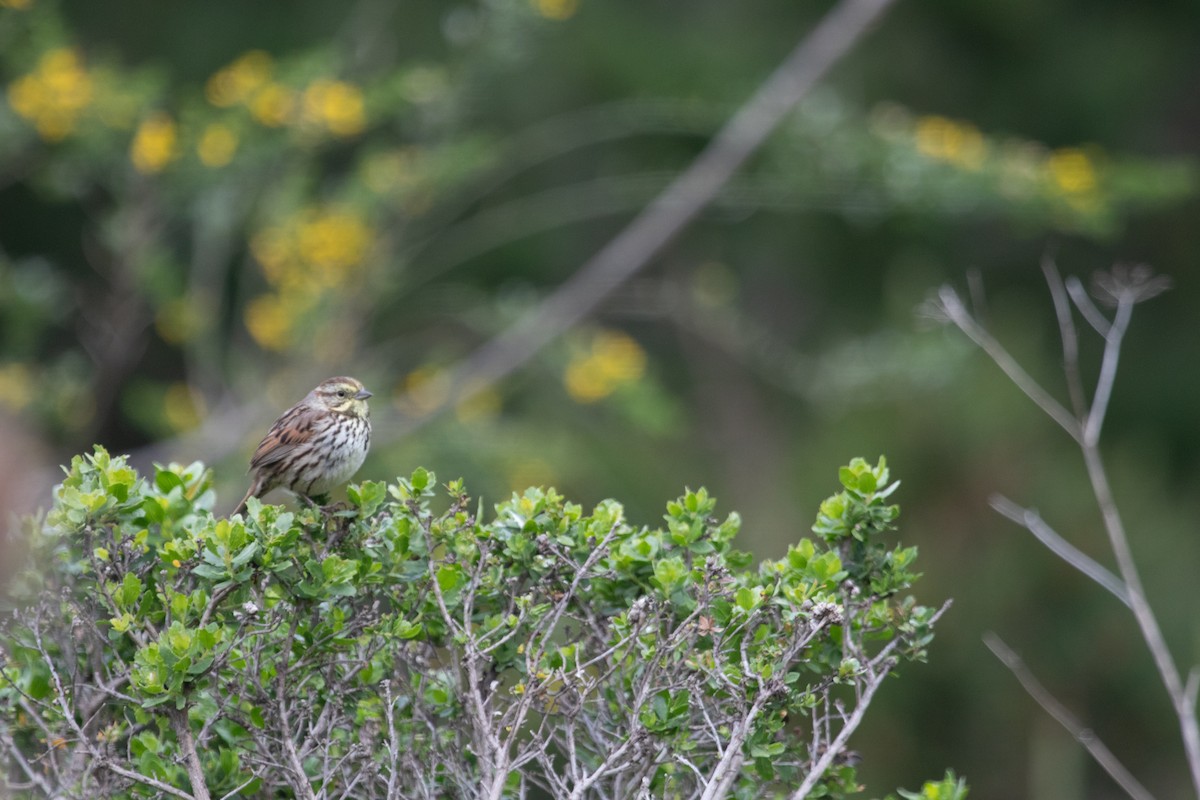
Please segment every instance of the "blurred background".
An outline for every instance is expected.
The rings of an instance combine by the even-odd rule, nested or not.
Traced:
[[[460,476],[489,504],[531,484],[553,485],[584,504],[615,496],[634,520],[657,525],[665,501],[702,484],[745,518],[742,547],[771,558],[808,533],[819,501],[836,490],[836,468],[854,456],[886,456],[901,486],[902,541],[921,546],[921,601],[956,600],[924,664],[883,691],[855,739],[870,797],[957,769],[979,797],[1110,798],[1119,792],[983,647],[981,634],[994,629],[1156,795],[1183,796],[1189,785],[1173,714],[1127,611],[987,507],[994,491],[1037,509],[1072,543],[1111,565],[1077,451],[965,338],[914,313],[938,285],[975,286],[988,327],[1065,402],[1057,328],[1039,262],[1047,254],[1081,280],[1115,262],[1145,262],[1172,278],[1175,289],[1136,309],[1105,434],[1106,458],[1151,597],[1183,669],[1200,659],[1197,600],[1200,423],[1197,144],[1200,140],[1200,6],[1190,2],[902,0],[818,86],[693,224],[633,279],[507,378],[453,392],[448,370],[543,301],[655,197],[828,10],[831,3],[622,0],[294,3],[0,1],[0,474],[41,475],[96,442],[148,464],[202,459],[215,469],[222,514],[242,495],[248,458],[273,418],[327,376],[351,373],[373,390],[374,445],[359,478],[388,479],[424,464],[444,480]],[[5,507],[50,502],[47,482],[36,491],[3,495]],[[1092,379],[1099,349],[1094,337],[1082,349]]]

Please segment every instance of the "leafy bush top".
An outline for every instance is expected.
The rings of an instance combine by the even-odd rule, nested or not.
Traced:
[[[520,797],[536,787],[552,797],[839,797],[856,788],[848,738],[881,681],[901,661],[923,658],[938,612],[900,594],[912,585],[915,550],[886,542],[897,515],[886,465],[855,460],[840,473],[843,490],[821,504],[814,539],[802,539],[781,559],[750,568],[750,556],[732,548],[740,518],[714,516],[715,500],[702,488],[668,503],[662,528],[633,525],[618,502],[604,500],[588,513],[550,489],[530,489],[484,513],[456,480],[439,489],[433,474],[419,468],[407,479],[350,486],[345,507],[291,511],[251,500],[246,519],[214,517],[210,476],[201,464],[161,466],[150,480],[98,447],[93,455],[75,458],[45,520],[27,526],[42,568],[23,575],[14,593],[17,608],[0,635],[0,740],[6,747],[12,789],[26,796],[105,797]]]

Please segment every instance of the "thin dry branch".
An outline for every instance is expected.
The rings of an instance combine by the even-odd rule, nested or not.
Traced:
[[[1007,501],[992,502],[997,511],[1027,528],[1055,554],[1111,592],[1130,607],[1177,717],[1188,766],[1196,793],[1200,797],[1200,725],[1196,712],[1196,688],[1190,677],[1186,685],[1145,594],[1123,521],[1115,501],[1099,447],[1100,435],[1115,382],[1121,347],[1136,304],[1154,296],[1169,287],[1169,280],[1154,276],[1146,266],[1117,266],[1109,273],[1098,273],[1095,282],[1102,298],[1115,307],[1114,318],[1109,322],[1084,292],[1078,279],[1061,282],[1052,264],[1043,264],[1058,316],[1068,384],[1081,379],[1075,325],[1062,297],[1064,291],[1104,341],[1104,352],[1089,408],[1085,408],[1080,422],[1044,391],[996,340],[971,316],[953,288],[941,288],[939,298],[944,315],[977,344],[1036,405],[1068,432],[1078,445],[1118,570],[1119,579],[1058,537],[1037,515]],[[1072,389],[1073,402],[1079,407],[1077,396],[1083,396],[1082,383]]]
[[[184,757],[184,761],[192,788],[193,796],[198,800],[209,800],[210,794],[206,782],[203,767],[199,759],[188,716],[188,711],[186,707],[169,712],[170,722],[175,733],[178,745]]]
[[[867,676],[860,685],[856,704],[852,713],[843,719],[842,726],[837,735],[826,746],[799,787],[789,796],[789,800],[804,800],[843,750],[851,736],[859,726],[875,694],[895,665],[891,654],[903,641],[898,638],[893,640],[885,647],[866,665]],[[949,608],[952,602],[948,601],[931,617],[930,624],[935,623]]]
[[[953,287],[943,286],[938,293],[941,311],[957,327],[995,362],[1014,384],[1073,438],[1079,441],[1082,435],[1079,421],[1060,403],[1029,375],[1019,363],[970,313]]]
[[[985,645],[1016,678],[1029,696],[1076,739],[1094,759],[1121,787],[1133,800],[1153,800],[1153,796],[1141,785],[1091,729],[1084,725],[1039,682],[1020,657],[995,633],[989,632],[983,638]]]
[[[1023,527],[1057,556],[1111,593],[1127,606],[1131,606],[1129,592],[1121,579],[1070,543],[1050,527],[1035,510],[1025,508],[998,493],[990,501],[991,507],[1003,516]]]
[[[648,264],[651,259],[717,196],[721,189],[826,72],[854,46],[895,0],[841,0],[820,22],[722,128],[704,150],[644,211],[527,316],[483,345],[453,370],[448,401],[430,414],[392,430],[393,437],[412,431],[452,405],[463,392],[505,378],[530,360],[541,348],[587,316],[617,288]]]
[[[1047,254],[1042,261],[1042,269],[1049,287],[1059,325],[1064,357],[1063,366],[1073,410],[1077,418],[1082,419],[1086,417],[1087,409],[1079,367],[1078,335],[1070,307],[1069,295],[1053,259]]]

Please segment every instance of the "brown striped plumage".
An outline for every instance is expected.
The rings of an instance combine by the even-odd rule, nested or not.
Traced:
[[[369,449],[371,429],[367,399],[372,396],[357,379],[337,376],[324,381],[297,404],[283,413],[272,426],[256,450],[250,464],[252,479],[250,488],[233,513],[242,513],[250,496],[259,497],[280,486],[305,496],[323,495],[351,478],[361,465]]]

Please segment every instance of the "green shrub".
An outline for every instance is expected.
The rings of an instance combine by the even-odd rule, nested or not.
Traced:
[[[38,566],[20,577],[1,636],[0,735],[15,795],[77,797],[520,797],[536,790],[549,797],[840,797],[857,789],[853,755],[844,748],[879,684],[900,662],[923,658],[938,612],[902,594],[912,585],[915,550],[888,542],[896,517],[886,465],[854,461],[840,473],[843,490],[821,505],[816,540],[802,539],[781,559],[750,569],[750,556],[732,548],[740,518],[714,516],[715,500],[700,488],[668,504],[663,528],[637,526],[609,499],[588,512],[549,489],[530,489],[485,513],[456,481],[439,488],[433,474],[419,468],[407,479],[350,486],[345,507],[291,511],[251,500],[247,517],[215,518],[209,472],[201,465],[159,467],[149,480],[98,447],[93,455],[75,458],[46,518],[26,524]]]

